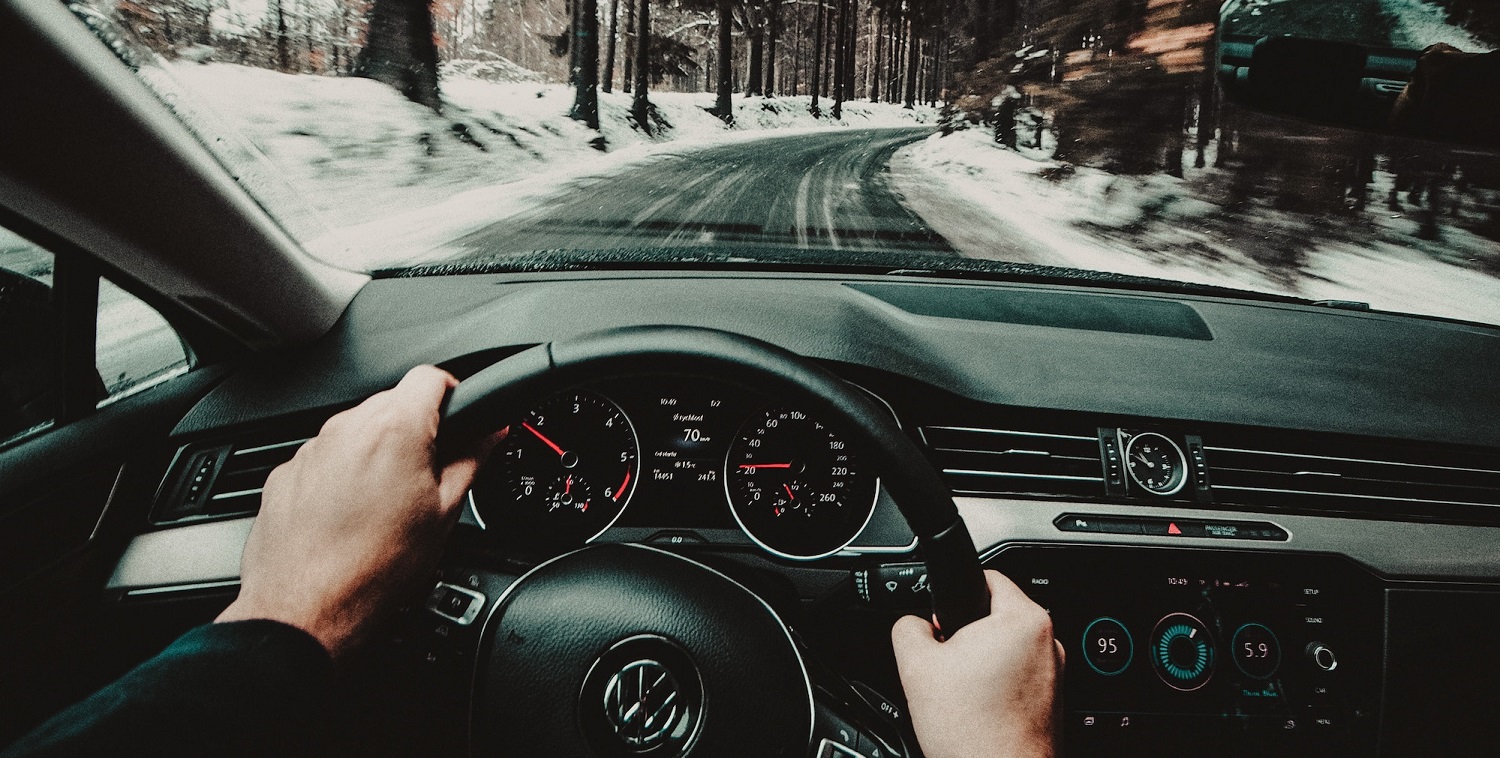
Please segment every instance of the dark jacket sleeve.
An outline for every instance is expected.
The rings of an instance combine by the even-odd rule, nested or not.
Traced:
[[[332,663],[325,649],[305,631],[277,622],[255,620],[202,626],[191,630],[159,654],[85,700],[65,710],[0,753],[0,758],[73,755],[280,755],[296,751],[332,684]]]

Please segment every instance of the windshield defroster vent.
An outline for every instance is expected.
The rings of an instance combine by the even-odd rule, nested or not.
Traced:
[[[955,495],[1029,494],[1046,495],[1103,496],[1106,492],[1097,430],[1089,428],[1071,429],[1025,430],[960,426],[924,426],[918,429],[934,463]]]
[[[159,524],[206,517],[248,514],[258,511],[265,482],[273,469],[290,460],[307,438],[294,438],[225,444],[189,445],[179,451],[157,500],[152,521]]]
[[[1375,516],[1408,516],[1492,520],[1500,517],[1500,513],[1486,510],[1500,505],[1500,454],[1448,447],[1404,445],[1386,443],[1219,437],[1204,437],[1213,498],[1216,503],[1358,513]]]

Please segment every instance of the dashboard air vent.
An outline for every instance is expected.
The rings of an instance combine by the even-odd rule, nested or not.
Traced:
[[[955,495],[1026,494],[1088,496],[1104,496],[1105,488],[1097,430],[1089,427],[1062,429],[1009,429],[957,426],[923,426],[919,431],[930,452],[933,463],[940,469]]]
[[[254,513],[259,509],[262,490],[271,471],[292,458],[308,437],[289,440],[262,440],[225,444],[190,445],[181,449],[169,472],[155,507],[153,523],[168,523],[193,518]]]
[[[1220,503],[1357,512],[1377,516],[1428,516],[1491,519],[1500,513],[1484,513],[1475,507],[1500,506],[1500,454],[1444,447],[1302,439],[1205,437],[1205,450],[1214,501]]]

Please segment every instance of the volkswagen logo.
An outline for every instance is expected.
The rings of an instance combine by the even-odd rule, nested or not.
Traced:
[[[605,715],[616,736],[629,749],[636,752],[650,751],[666,743],[682,738],[689,730],[688,718],[690,713],[678,683],[666,666],[656,660],[640,659],[627,664],[609,679],[604,692]]]

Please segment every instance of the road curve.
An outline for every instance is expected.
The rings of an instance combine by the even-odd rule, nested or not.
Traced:
[[[606,177],[594,177],[546,205],[473,232],[460,242],[477,257],[551,250],[605,250],[683,246],[817,248],[855,252],[905,250],[952,255],[952,248],[891,192],[887,179],[889,157],[900,147],[931,134],[930,128],[840,130],[786,135],[680,153]]]

